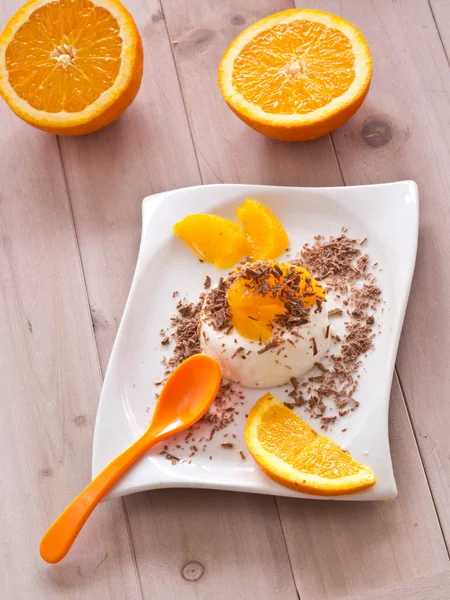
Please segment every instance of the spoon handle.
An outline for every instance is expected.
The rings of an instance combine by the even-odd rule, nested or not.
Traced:
[[[158,436],[150,440],[148,434],[139,439],[101,471],[93,481],[83,490],[54,522],[43,536],[40,546],[41,557],[48,563],[57,563],[66,555],[84,524],[99,502],[130,466],[152,446],[161,440]]]

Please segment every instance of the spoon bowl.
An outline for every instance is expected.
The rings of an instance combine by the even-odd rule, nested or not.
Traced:
[[[47,563],[57,563],[66,555],[84,524],[98,503],[125,472],[152,446],[172,435],[188,428],[200,419],[210,407],[219,389],[221,377],[220,367],[215,360],[205,355],[197,354],[187,359],[176,368],[167,381],[160,394],[149,428],[137,441],[109,464],[97,476],[73,501],[48,529],[41,540],[40,549],[41,556]]]
[[[150,426],[144,436],[160,435],[170,431],[170,436],[188,428],[200,419],[208,410],[217,394],[221,378],[219,365],[215,360],[206,355],[199,354],[191,357],[183,362],[171,375],[162,389],[156,405]]]

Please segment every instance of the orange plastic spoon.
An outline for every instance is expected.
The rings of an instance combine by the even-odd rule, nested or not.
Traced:
[[[123,474],[150,448],[166,438],[187,428],[196,422],[205,414],[212,403],[218,391],[221,378],[220,368],[217,362],[208,356],[199,354],[191,357],[182,363],[171,375],[162,390],[158,400],[150,426],[143,436],[114,460],[83,490],[50,527],[43,537],[40,546],[41,557],[49,563],[57,563],[66,555],[84,524],[98,503]]]

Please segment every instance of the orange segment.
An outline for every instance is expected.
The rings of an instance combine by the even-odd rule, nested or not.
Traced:
[[[309,426],[298,418],[293,411],[288,409],[280,403],[274,403],[270,394],[266,394],[263,398],[259,400],[260,405],[257,410],[260,415],[260,420],[257,431],[259,442],[267,452],[274,454],[285,462],[295,462],[298,453],[315,440],[317,436]],[[252,416],[252,412],[256,410],[256,404],[249,416],[249,420]],[[286,431],[292,432],[289,436],[285,436]]]
[[[227,298],[232,315],[231,323],[242,336],[257,341],[266,342],[272,337],[274,321],[277,316],[285,313],[285,307],[279,297],[280,293],[274,295],[270,294],[265,296],[260,293],[256,293],[252,283],[242,275],[234,281],[227,293]],[[310,274],[307,270],[301,267],[294,267],[290,264],[273,261],[268,261],[271,267],[277,265],[280,269],[284,278],[294,268],[294,275],[299,275],[298,295],[302,296],[304,307],[311,308],[316,302],[316,296],[326,299],[325,290]],[[282,283],[282,279],[278,281],[272,274],[267,280],[270,286]],[[248,265],[244,265],[242,269],[243,274]]]
[[[334,480],[358,474],[361,470],[361,465],[354,460],[349,454],[344,452],[335,442],[323,435],[318,435],[314,441],[307,447],[303,453],[295,454],[295,459],[291,464],[299,471],[320,477]]]
[[[334,442],[325,436],[316,434],[306,423],[271,394],[266,394],[254,406],[250,412],[245,431],[245,437],[248,448],[255,460],[271,478],[283,485],[300,492],[318,495],[330,496],[354,493],[375,485],[376,477],[370,468],[359,463],[346,453]]]
[[[195,214],[186,217],[174,225],[173,230],[176,235],[185,241],[200,259],[213,264],[220,268],[229,268],[236,264],[248,251],[247,243],[244,233],[238,224],[222,217],[208,214]]]
[[[272,323],[277,314],[283,314],[285,310],[283,303],[276,298],[265,297],[255,294],[246,288],[245,283],[242,279],[237,279],[227,292],[227,297],[232,316],[231,322],[237,331],[245,338],[263,342],[267,342],[272,335],[273,327]]]
[[[30,0],[10,20],[0,38],[0,93],[16,114],[32,125],[53,133],[72,135],[92,132],[116,119],[132,102],[140,86],[143,66],[142,43],[136,27],[129,13],[118,0]]]
[[[287,141],[300,141],[314,138],[329,132],[349,119],[361,105],[369,88],[372,69],[372,61],[367,43],[361,33],[354,25],[335,15],[310,9],[291,9],[270,16],[250,26],[235,39],[226,51],[219,68],[219,86],[226,101],[235,113],[250,126],[268,136]]]
[[[244,203],[237,209],[237,216],[246,233],[250,248],[250,252],[252,260],[268,260],[276,258],[287,249],[289,242],[288,236],[281,223],[271,211],[259,202],[247,198]]]

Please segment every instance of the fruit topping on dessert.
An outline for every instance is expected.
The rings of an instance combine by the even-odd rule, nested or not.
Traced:
[[[244,229],[246,234],[249,247],[249,255],[253,261],[275,259],[285,252],[289,244],[288,236],[281,223],[275,215],[264,205],[254,200],[246,199],[244,203],[237,209],[238,220]]]
[[[247,240],[243,230],[237,223],[219,216],[207,214],[194,214],[186,217],[174,225],[173,232],[179,237],[191,248],[199,259],[212,264],[220,268],[229,268],[233,266],[248,254]]]
[[[238,223],[222,217],[210,214],[196,214],[190,215],[179,221],[173,227],[174,234],[183,239],[200,260],[213,264],[217,267],[226,269],[235,265],[244,257],[248,256],[253,260],[267,260],[277,258],[287,249],[289,241],[288,236],[281,223],[273,213],[262,204],[254,200],[247,199],[237,210],[238,219],[242,227]]]
[[[247,263],[231,272],[226,279],[221,278],[218,285],[206,292],[200,316],[200,343],[202,351],[219,361],[224,377],[247,387],[266,387],[282,385],[294,377],[301,377],[326,355],[330,347],[331,338],[325,290],[304,268],[274,261],[258,261],[254,263]]]

